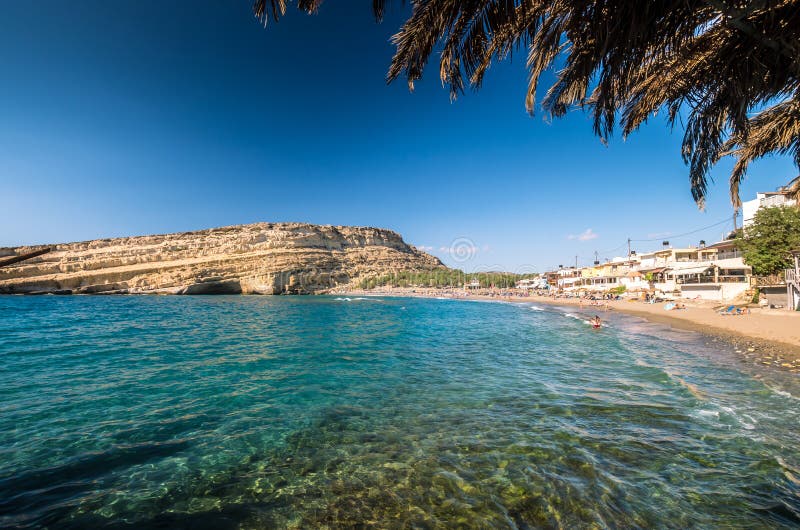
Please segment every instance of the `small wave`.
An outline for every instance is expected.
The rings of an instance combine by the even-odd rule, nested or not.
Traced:
[[[741,413],[737,412],[733,407],[726,406],[719,407],[737,423],[747,430],[751,430],[755,429],[755,424],[758,421],[749,414]]]
[[[692,415],[696,416],[705,417],[710,417],[719,418],[719,411],[705,409],[701,409],[692,414]]]
[[[379,298],[369,297],[338,297],[333,300],[338,301],[343,301],[347,302],[356,301],[377,301],[378,299]]]
[[[724,428],[729,429],[733,426],[737,426],[746,431],[752,431],[756,429],[757,420],[748,414],[737,414],[732,408],[723,406],[717,410],[704,408],[695,411],[689,414],[694,418],[707,421],[720,428]]]
[[[787,391],[777,388],[773,387],[769,385],[765,385],[770,390],[774,393],[782,397],[783,397],[796,400],[800,399],[800,397],[794,395]]]
[[[531,306],[528,308],[532,311],[544,311],[544,309],[540,307],[536,306]]]
[[[741,416],[742,418],[746,418],[748,420],[747,422],[740,420],[740,422],[744,428],[748,430],[752,430],[755,429],[755,424],[758,423],[757,420],[750,415],[748,414],[742,414]]]
[[[564,316],[578,320],[588,325],[591,325],[590,321],[578,315],[571,313],[566,312],[568,313],[564,313]]]
[[[713,418],[718,426],[726,426],[729,428],[733,425],[737,425],[747,431],[755,430],[758,420],[749,414],[738,412],[733,407],[721,405],[717,405],[716,410],[704,408],[691,413],[693,417],[707,420]]]

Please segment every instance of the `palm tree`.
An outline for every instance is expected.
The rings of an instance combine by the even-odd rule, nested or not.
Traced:
[[[540,102],[545,113],[559,118],[574,108],[586,109],[593,117],[593,130],[605,143],[619,126],[624,138],[661,110],[666,111],[670,126],[684,123],[682,155],[688,166],[692,196],[701,208],[707,194],[710,169],[725,155],[737,159],[730,178],[731,201],[739,207],[739,187],[751,162],[770,153],[790,154],[800,168],[800,0],[410,0],[412,13],[392,40],[397,47],[388,72],[389,82],[405,76],[410,88],[420,79],[431,56],[439,50],[439,77],[454,99],[468,87],[479,88],[490,65],[522,49],[526,51],[529,81],[525,106],[531,114],[535,110],[539,80],[545,71],[559,67],[555,80]],[[264,22],[285,12],[286,0],[255,0],[254,12]],[[322,0],[297,0],[298,7],[309,13],[316,12]],[[386,0],[372,0],[376,19],[383,15]]]
[[[794,200],[796,205],[800,207],[800,176],[797,176],[784,186],[783,189],[787,194],[789,198]]]

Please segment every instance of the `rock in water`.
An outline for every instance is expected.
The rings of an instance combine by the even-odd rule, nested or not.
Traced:
[[[78,294],[150,293],[173,294],[285,294],[320,293],[334,287],[354,285],[364,278],[411,270],[446,269],[439,260],[405,243],[400,235],[390,230],[367,227],[322,226],[299,223],[256,223],[174,234],[129,237],[50,245],[51,252],[22,262],[0,268],[0,294],[72,292]],[[18,255],[44,248],[40,246],[0,249],[0,255]]]

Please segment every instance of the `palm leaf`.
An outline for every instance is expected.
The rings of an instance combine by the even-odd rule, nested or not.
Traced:
[[[479,88],[492,62],[504,59],[518,49],[526,49],[529,79],[525,102],[528,112],[535,112],[540,81],[545,72],[560,67],[540,103],[544,112],[558,118],[576,107],[592,114],[594,132],[606,142],[619,124],[624,137],[634,132],[657,112],[666,111],[672,127],[686,115],[681,155],[688,166],[692,196],[701,207],[707,195],[710,171],[722,156],[734,156],[737,161],[730,178],[732,202],[738,206],[738,187],[752,161],[769,153],[791,153],[800,168],[800,113],[796,112],[800,93],[800,0],[547,0],[410,0],[411,14],[391,40],[397,46],[386,77],[390,82],[405,76],[410,89],[422,77],[429,60],[439,51],[439,77],[455,99],[468,87]],[[285,0],[256,0],[254,10],[258,19],[277,18],[286,11]],[[316,12],[322,0],[298,0],[297,6],[308,13]],[[387,0],[373,0],[373,12],[380,21],[385,11]]]

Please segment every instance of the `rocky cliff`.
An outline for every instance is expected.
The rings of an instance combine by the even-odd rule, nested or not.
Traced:
[[[321,226],[297,223],[256,223],[182,233],[97,240],[74,243],[0,249],[0,258],[22,255],[49,247],[51,252],[0,268],[0,293],[46,293],[107,294],[118,293],[207,294],[230,293],[258,294],[319,293],[331,288],[357,284],[362,278],[406,270],[425,270],[444,267],[439,260],[405,243],[399,234],[389,230],[365,227]]]

